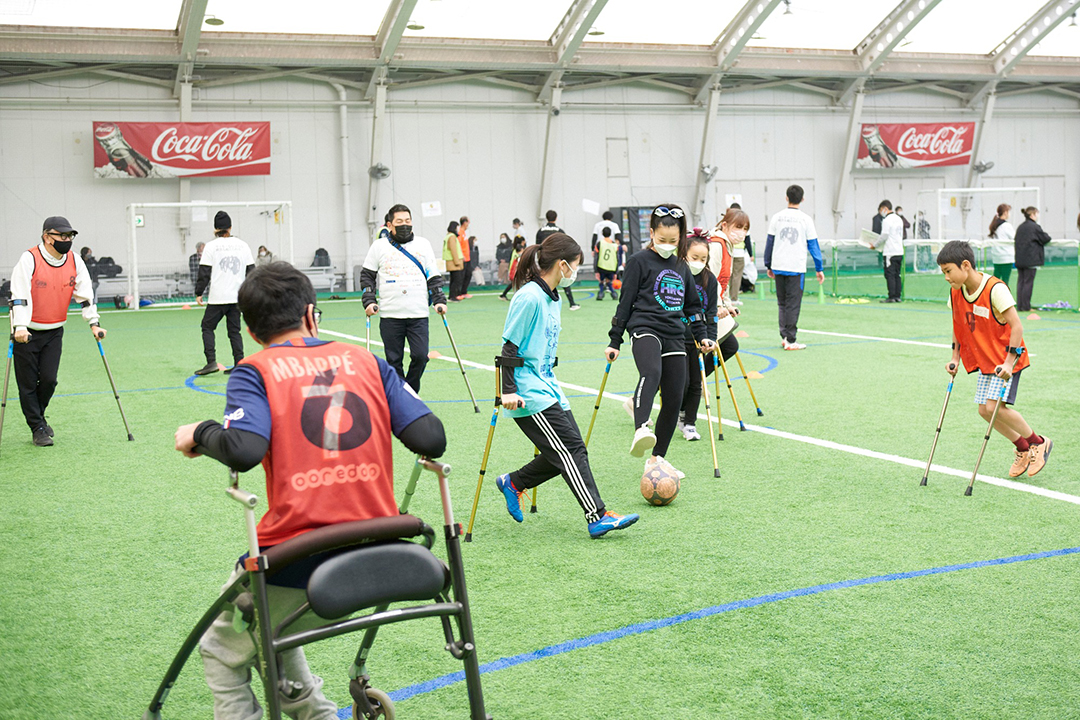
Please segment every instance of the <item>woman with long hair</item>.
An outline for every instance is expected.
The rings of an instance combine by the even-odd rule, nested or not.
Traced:
[[[547,237],[542,243],[526,248],[519,258],[519,268],[513,279],[515,291],[504,325],[501,371],[501,404],[540,453],[519,470],[498,476],[496,485],[504,495],[508,511],[515,521],[522,522],[524,497],[529,490],[561,474],[584,512],[589,534],[594,538],[631,525],[640,518],[636,514],[621,516],[606,510],[593,478],[585,445],[566,398],[554,374],[561,320],[561,305],[558,288],[568,288],[575,281],[583,255],[580,247],[569,235],[557,233]]]
[[[651,448],[652,452],[645,465],[646,472],[659,464],[672,473],[679,473],[665,458],[681,410],[687,370],[684,331],[688,322],[694,339],[705,352],[711,352],[714,342],[708,338],[701,300],[694,288],[694,280],[686,261],[686,216],[681,208],[671,203],[655,207],[650,216],[650,243],[645,250],[633,254],[626,263],[621,294],[605,354],[610,362],[618,357],[624,332],[630,332],[632,354],[640,376],[632,400],[635,431],[630,450],[631,456],[640,457]],[[657,417],[655,434],[649,427],[649,415],[658,389],[661,395],[661,408]]]
[[[1009,221],[1011,206],[1005,203],[998,205],[995,216],[990,223],[988,238],[999,241],[991,246],[991,259],[994,266],[994,276],[1008,284],[1015,260],[1015,248],[1014,244],[1015,230]]]
[[[1017,298],[1017,311],[1031,311],[1031,299],[1036,271],[1045,261],[1044,247],[1051,241],[1051,237],[1038,224],[1039,210],[1034,207],[1027,207],[1022,210],[1025,220],[1015,231],[1015,263],[1018,273]]]

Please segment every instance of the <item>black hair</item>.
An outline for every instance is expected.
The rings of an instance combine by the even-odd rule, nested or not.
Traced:
[[[879,211],[883,207],[891,211],[893,208],[891,201],[884,199],[879,204]]]
[[[742,209],[741,204],[737,202],[734,202],[729,205],[729,208]]]
[[[273,262],[254,269],[245,279],[238,292],[238,306],[247,326],[258,341],[266,343],[282,333],[300,328],[308,306],[316,303],[316,292],[307,276],[287,262]]]
[[[89,253],[90,255],[91,250],[88,246],[85,246],[81,248],[80,253],[80,257],[85,258]]]
[[[681,251],[681,256],[685,262],[686,258],[691,247],[696,244],[702,244],[708,249],[711,241],[701,228],[694,228],[693,232],[690,233],[682,244]],[[708,266],[708,261],[703,272],[708,274],[702,277],[704,282],[712,274]]]
[[[402,212],[410,213],[409,214],[411,218],[411,211],[405,204],[396,204],[387,211],[386,218],[386,224],[388,225],[392,221],[395,214]]]
[[[447,233],[457,234],[459,225],[457,221],[451,221],[447,228]]]
[[[519,289],[530,281],[548,271],[559,261],[564,260],[568,263],[576,260],[580,262],[583,258],[582,250],[576,241],[565,233],[555,233],[545,238],[542,243],[530,246],[519,256],[518,265],[513,280],[513,285],[515,290]]]
[[[670,227],[677,226],[679,231],[678,246],[678,256],[680,260],[685,260],[685,241],[687,234],[687,219],[681,208],[677,205],[673,203],[663,203],[655,208],[650,215],[650,230],[655,230],[660,226]],[[682,217],[676,218],[669,214],[661,215],[657,215],[656,211],[661,208],[666,208],[670,211],[678,211],[682,213]]]
[[[468,222],[469,222],[469,218],[466,216],[461,216],[460,220],[460,224],[464,224]]]
[[[557,220],[557,215],[556,211],[552,210],[548,210],[545,215],[546,219],[549,223],[553,223]]]
[[[611,228],[606,226],[602,229],[602,233],[603,237],[608,238],[606,237],[611,237]]]
[[[965,241],[954,240],[946,243],[937,256],[937,265],[942,266],[949,264],[954,264],[959,268],[966,259],[973,268],[975,267],[975,258],[974,253],[969,243]]]
[[[798,185],[791,185],[786,189],[786,194],[789,204],[798,205],[802,203],[804,196],[804,191],[802,187]]]
[[[523,224],[520,219],[515,217],[512,222],[513,223],[520,225]]]
[[[609,211],[605,211],[602,215],[602,219],[606,221],[611,221],[613,218],[613,214]]]

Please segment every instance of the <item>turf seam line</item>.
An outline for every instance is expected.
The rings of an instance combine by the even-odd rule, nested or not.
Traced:
[[[928,347],[947,349],[951,349],[951,345],[945,344],[885,337],[860,335],[834,332],[810,330],[803,328],[799,328],[798,332],[805,333],[830,336],[857,339],[870,340]]]
[[[500,659],[480,665],[480,673],[485,674],[509,668],[539,659],[555,656],[620,639],[733,611],[753,608],[758,606],[789,599],[814,595],[832,591],[973,569],[1006,565],[1080,553],[1080,546],[994,559],[955,564],[920,570],[900,572],[821,584],[734,601],[668,617],[641,622],[540,648],[532,651]],[[389,692],[392,701],[399,702],[465,681],[464,672],[458,671]],[[349,710],[339,711],[339,717],[348,718]]]
[[[905,457],[783,431],[768,427],[745,423],[746,429],[764,434],[852,454],[886,461],[914,468],[924,468],[926,462]],[[982,482],[1004,488],[1032,494],[1073,504],[1080,505],[1080,497],[1028,484],[986,475],[980,473],[975,477]],[[931,470],[938,473],[961,478],[970,478],[970,472],[932,463]],[[561,387],[585,393],[597,394],[599,389],[558,381]],[[491,372],[495,371],[494,366],[475,362],[461,358],[463,365]],[[320,332],[364,343],[363,338],[320,328]],[[621,403],[625,402],[626,397],[605,391],[602,397]],[[738,422],[713,416],[713,420],[733,428],[739,427]],[[452,362],[457,362],[453,357],[441,356],[436,359]],[[700,412],[697,419],[706,420],[707,416]],[[653,403],[653,409],[659,410],[659,404]]]

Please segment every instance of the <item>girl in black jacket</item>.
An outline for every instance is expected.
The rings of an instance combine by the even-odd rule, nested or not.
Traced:
[[[1038,224],[1039,211],[1034,207],[1028,207],[1021,210],[1026,220],[1017,227],[1015,235],[1015,265],[1018,274],[1017,295],[1017,310],[1021,312],[1031,311],[1031,299],[1036,271],[1038,267],[1044,264],[1044,248],[1052,239]]]
[[[706,352],[711,351],[714,342],[708,338],[701,300],[696,291],[693,276],[685,261],[686,247],[686,218],[683,210],[673,203],[655,207],[650,217],[650,245],[643,251],[632,255],[626,264],[622,291],[605,354],[610,362],[617,358],[625,330],[630,332],[633,357],[640,375],[633,399],[635,432],[630,451],[633,456],[640,457],[652,447],[652,453],[646,463],[646,472],[658,463],[671,473],[679,473],[664,458],[674,432],[682,404],[687,370],[684,334],[687,321],[694,337]],[[661,406],[654,434],[648,426],[653,400],[659,389],[661,394]]]

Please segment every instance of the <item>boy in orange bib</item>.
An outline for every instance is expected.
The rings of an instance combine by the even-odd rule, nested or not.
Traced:
[[[1023,328],[1008,286],[998,279],[975,270],[974,254],[969,244],[962,241],[949,241],[940,251],[937,261],[951,288],[949,306],[952,311],[953,330],[952,357],[946,371],[955,377],[961,360],[967,373],[979,372],[975,401],[983,418],[989,422],[1004,389],[1005,406],[999,410],[993,427],[1015,445],[1015,458],[1009,473],[1010,477],[1018,477],[1025,472],[1034,477],[1045,465],[1053,446],[1052,440],[1036,435],[1020,413],[1007,406],[1014,404],[1021,371],[1031,363],[1023,340]]]

